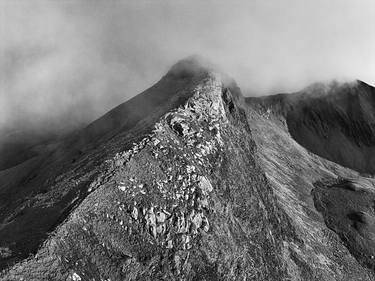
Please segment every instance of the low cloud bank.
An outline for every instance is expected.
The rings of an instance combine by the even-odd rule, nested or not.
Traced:
[[[375,37],[372,30],[375,25],[375,3],[371,1],[307,1],[289,0],[283,1],[177,1],[135,1],[62,1],[57,2],[35,1],[1,1],[0,86],[0,127],[33,128],[62,132],[78,127],[100,116],[113,107],[137,94],[157,81],[177,61],[192,54],[198,54],[213,62],[236,79],[241,88],[250,95],[258,95],[297,90],[315,81],[333,79],[360,79],[375,85]]]

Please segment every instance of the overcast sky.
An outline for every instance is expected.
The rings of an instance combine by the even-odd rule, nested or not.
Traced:
[[[257,95],[297,90],[312,82],[331,79],[360,79],[375,85],[375,0],[310,0],[186,1],[30,1],[8,1],[2,0],[0,6],[0,127],[20,119],[37,120],[53,119],[63,115],[72,117],[65,122],[87,121],[100,116],[111,108],[144,90],[158,80],[174,62],[191,54],[200,54],[215,63],[236,79],[241,88],[249,94]]]

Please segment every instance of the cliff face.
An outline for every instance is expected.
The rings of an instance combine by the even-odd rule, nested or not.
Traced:
[[[62,165],[64,169],[36,176],[44,181],[54,177],[53,185],[45,192],[34,197],[22,211],[33,217],[32,208],[39,208],[39,217],[56,207],[58,215],[50,219],[54,227],[41,223],[41,228],[29,227],[39,242],[17,257],[16,248],[22,240],[17,234],[12,241],[11,232],[22,233],[20,229],[10,226],[27,224],[17,215],[1,224],[0,237],[9,237],[0,244],[3,262],[2,280],[375,280],[371,269],[372,241],[372,214],[360,215],[368,211],[372,199],[362,200],[361,194],[351,206],[360,214],[345,216],[353,211],[341,204],[352,197],[340,191],[334,204],[330,203],[333,185],[355,179],[358,185],[365,186],[369,195],[372,191],[373,180],[361,177],[358,173],[310,153],[290,136],[285,116],[271,111],[263,101],[251,99],[246,103],[234,81],[202,65],[193,58],[179,63],[159,82],[147,91],[110,112],[82,131],[63,141],[53,153],[61,156],[52,165]],[[344,241],[349,229],[354,238],[356,228],[364,235],[364,239]],[[290,108],[284,104],[273,102],[283,112]],[[355,192],[364,188],[341,188],[346,192]],[[361,249],[368,249],[363,259],[360,255]],[[63,201],[67,193],[71,195],[71,200]],[[77,185],[67,185],[73,178]],[[26,253],[32,256],[22,260]],[[357,226],[350,228],[354,220]],[[46,229],[54,229],[50,234]]]

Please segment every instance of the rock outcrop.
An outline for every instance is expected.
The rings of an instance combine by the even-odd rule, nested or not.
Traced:
[[[177,108],[167,113],[156,123],[151,133],[128,149],[121,151],[105,162],[106,168],[92,183],[89,188],[90,193],[83,201],[46,241],[35,256],[17,264],[4,274],[10,280],[24,278],[31,280],[153,280],[157,279],[174,280],[197,280],[238,279],[271,280],[287,276],[282,257],[282,239],[293,239],[293,232],[283,212],[278,208],[271,188],[254,158],[255,146],[246,118],[243,100],[234,84],[224,85],[219,75],[210,71],[190,86],[191,97]]]

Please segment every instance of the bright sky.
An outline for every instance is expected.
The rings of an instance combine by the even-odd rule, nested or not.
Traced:
[[[375,0],[322,0],[184,1],[30,1],[10,1],[2,0],[0,7],[0,126],[21,119],[36,120],[53,119],[63,115],[72,117],[66,120],[68,126],[79,120],[85,122],[101,115],[113,107],[144,90],[158,80],[177,60],[192,54],[199,54],[206,57],[236,79],[241,88],[249,94],[256,95],[298,90],[313,82],[332,79],[360,79],[375,86]]]

